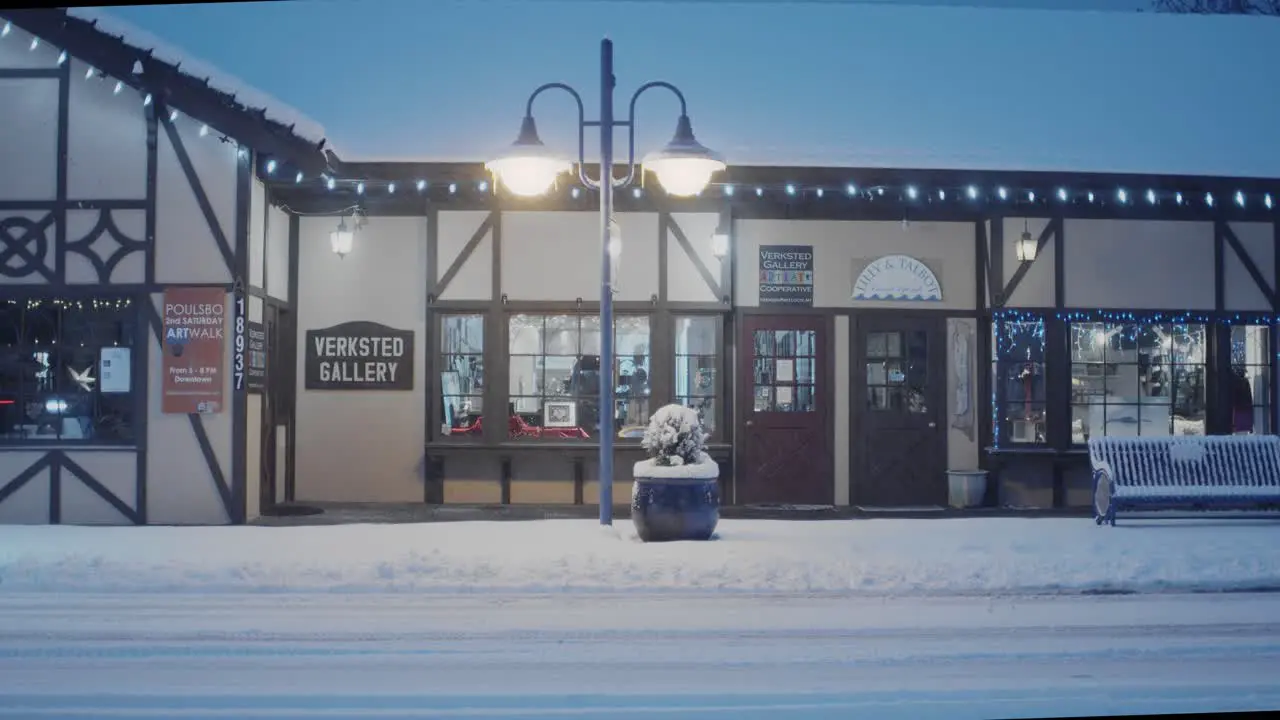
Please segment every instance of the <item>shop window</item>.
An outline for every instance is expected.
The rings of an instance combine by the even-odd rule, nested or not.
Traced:
[[[1250,432],[1258,434],[1266,434],[1272,432],[1270,417],[1271,391],[1270,374],[1271,363],[1270,340],[1270,327],[1257,325],[1236,325],[1231,328],[1231,363],[1232,373],[1230,381],[1231,432]]]
[[[615,363],[611,370],[615,385],[615,405],[611,413],[602,413],[599,398],[601,332],[598,316],[518,314],[510,317],[508,350],[510,358],[508,435],[512,438],[570,439],[596,437],[604,419],[606,431],[618,433],[618,437],[640,439],[648,420],[650,387],[650,325],[648,316],[615,316]]]
[[[485,386],[484,359],[484,316],[478,315],[445,315],[441,320],[440,355],[439,359],[443,434],[455,438],[479,437],[482,431],[483,397]]]
[[[812,330],[756,330],[753,337],[754,351],[754,412],[815,412],[817,408],[815,392],[816,356],[816,333]]]
[[[720,329],[720,318],[716,316],[685,316],[675,318],[675,402],[698,411],[706,432],[714,434],[719,404],[719,366],[718,337]]]
[[[1072,441],[1080,445],[1095,436],[1143,436],[1202,435],[1206,433],[1206,326],[1202,324],[1134,323],[1111,323],[1092,322],[1070,324]]]
[[[1045,324],[1043,318],[1022,316],[1016,319],[998,318],[993,322],[993,388],[996,394],[997,434],[998,444],[1034,444],[1047,442],[1045,348]]]
[[[137,325],[137,309],[129,299],[66,300],[41,299],[0,302],[0,440],[19,443],[53,441],[103,444],[134,443],[134,380],[132,351]]]

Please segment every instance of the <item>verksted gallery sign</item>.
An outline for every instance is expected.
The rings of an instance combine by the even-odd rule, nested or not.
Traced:
[[[306,334],[305,367],[305,390],[413,390],[414,334],[411,330],[399,330],[377,323],[365,321],[354,321],[322,329],[308,330]]]

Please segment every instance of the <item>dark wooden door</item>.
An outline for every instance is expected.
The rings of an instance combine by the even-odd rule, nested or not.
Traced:
[[[857,463],[852,498],[856,505],[886,507],[945,505],[946,499],[945,387],[946,383],[945,319],[889,313],[876,313],[858,316],[855,322],[852,380],[855,385],[855,419],[853,444],[861,461]]]
[[[743,319],[739,346],[740,468],[736,498],[738,504],[831,504],[834,500],[831,442],[831,389],[829,380],[827,323],[824,317],[801,315],[760,316],[747,314]]]

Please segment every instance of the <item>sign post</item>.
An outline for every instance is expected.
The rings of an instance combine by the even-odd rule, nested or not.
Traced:
[[[235,288],[234,301],[233,361],[233,372],[234,382],[233,387],[235,392],[244,392],[246,385],[247,366],[246,359],[247,302],[242,285],[238,281]]]
[[[262,393],[265,389],[267,378],[267,354],[266,331],[264,324],[250,321],[246,324],[247,350],[246,373],[245,386],[248,392],[255,393]]]

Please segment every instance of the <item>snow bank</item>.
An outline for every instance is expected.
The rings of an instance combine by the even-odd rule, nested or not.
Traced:
[[[98,8],[86,7],[70,7],[66,10],[69,16],[86,21],[96,21],[97,30],[119,37],[127,44],[141,50],[151,50],[155,58],[169,64],[180,64],[180,71],[194,77],[207,80],[211,88],[234,95],[236,102],[250,108],[264,110],[269,119],[287,126],[292,125],[295,133],[309,141],[317,143],[325,138],[325,130],[320,124],[275,98],[163,41],[151,34]]]
[[[642,544],[628,522],[619,522],[617,534],[601,533],[593,520],[553,520],[533,522],[458,522],[405,525],[361,525],[282,528],[254,527],[179,528],[0,527],[0,593],[31,591],[82,592],[613,592],[837,593],[874,596],[1186,591],[1280,587],[1280,521],[1181,520],[1098,529],[1090,519],[975,519],[929,520],[880,519],[849,521],[721,521],[718,542]]]

